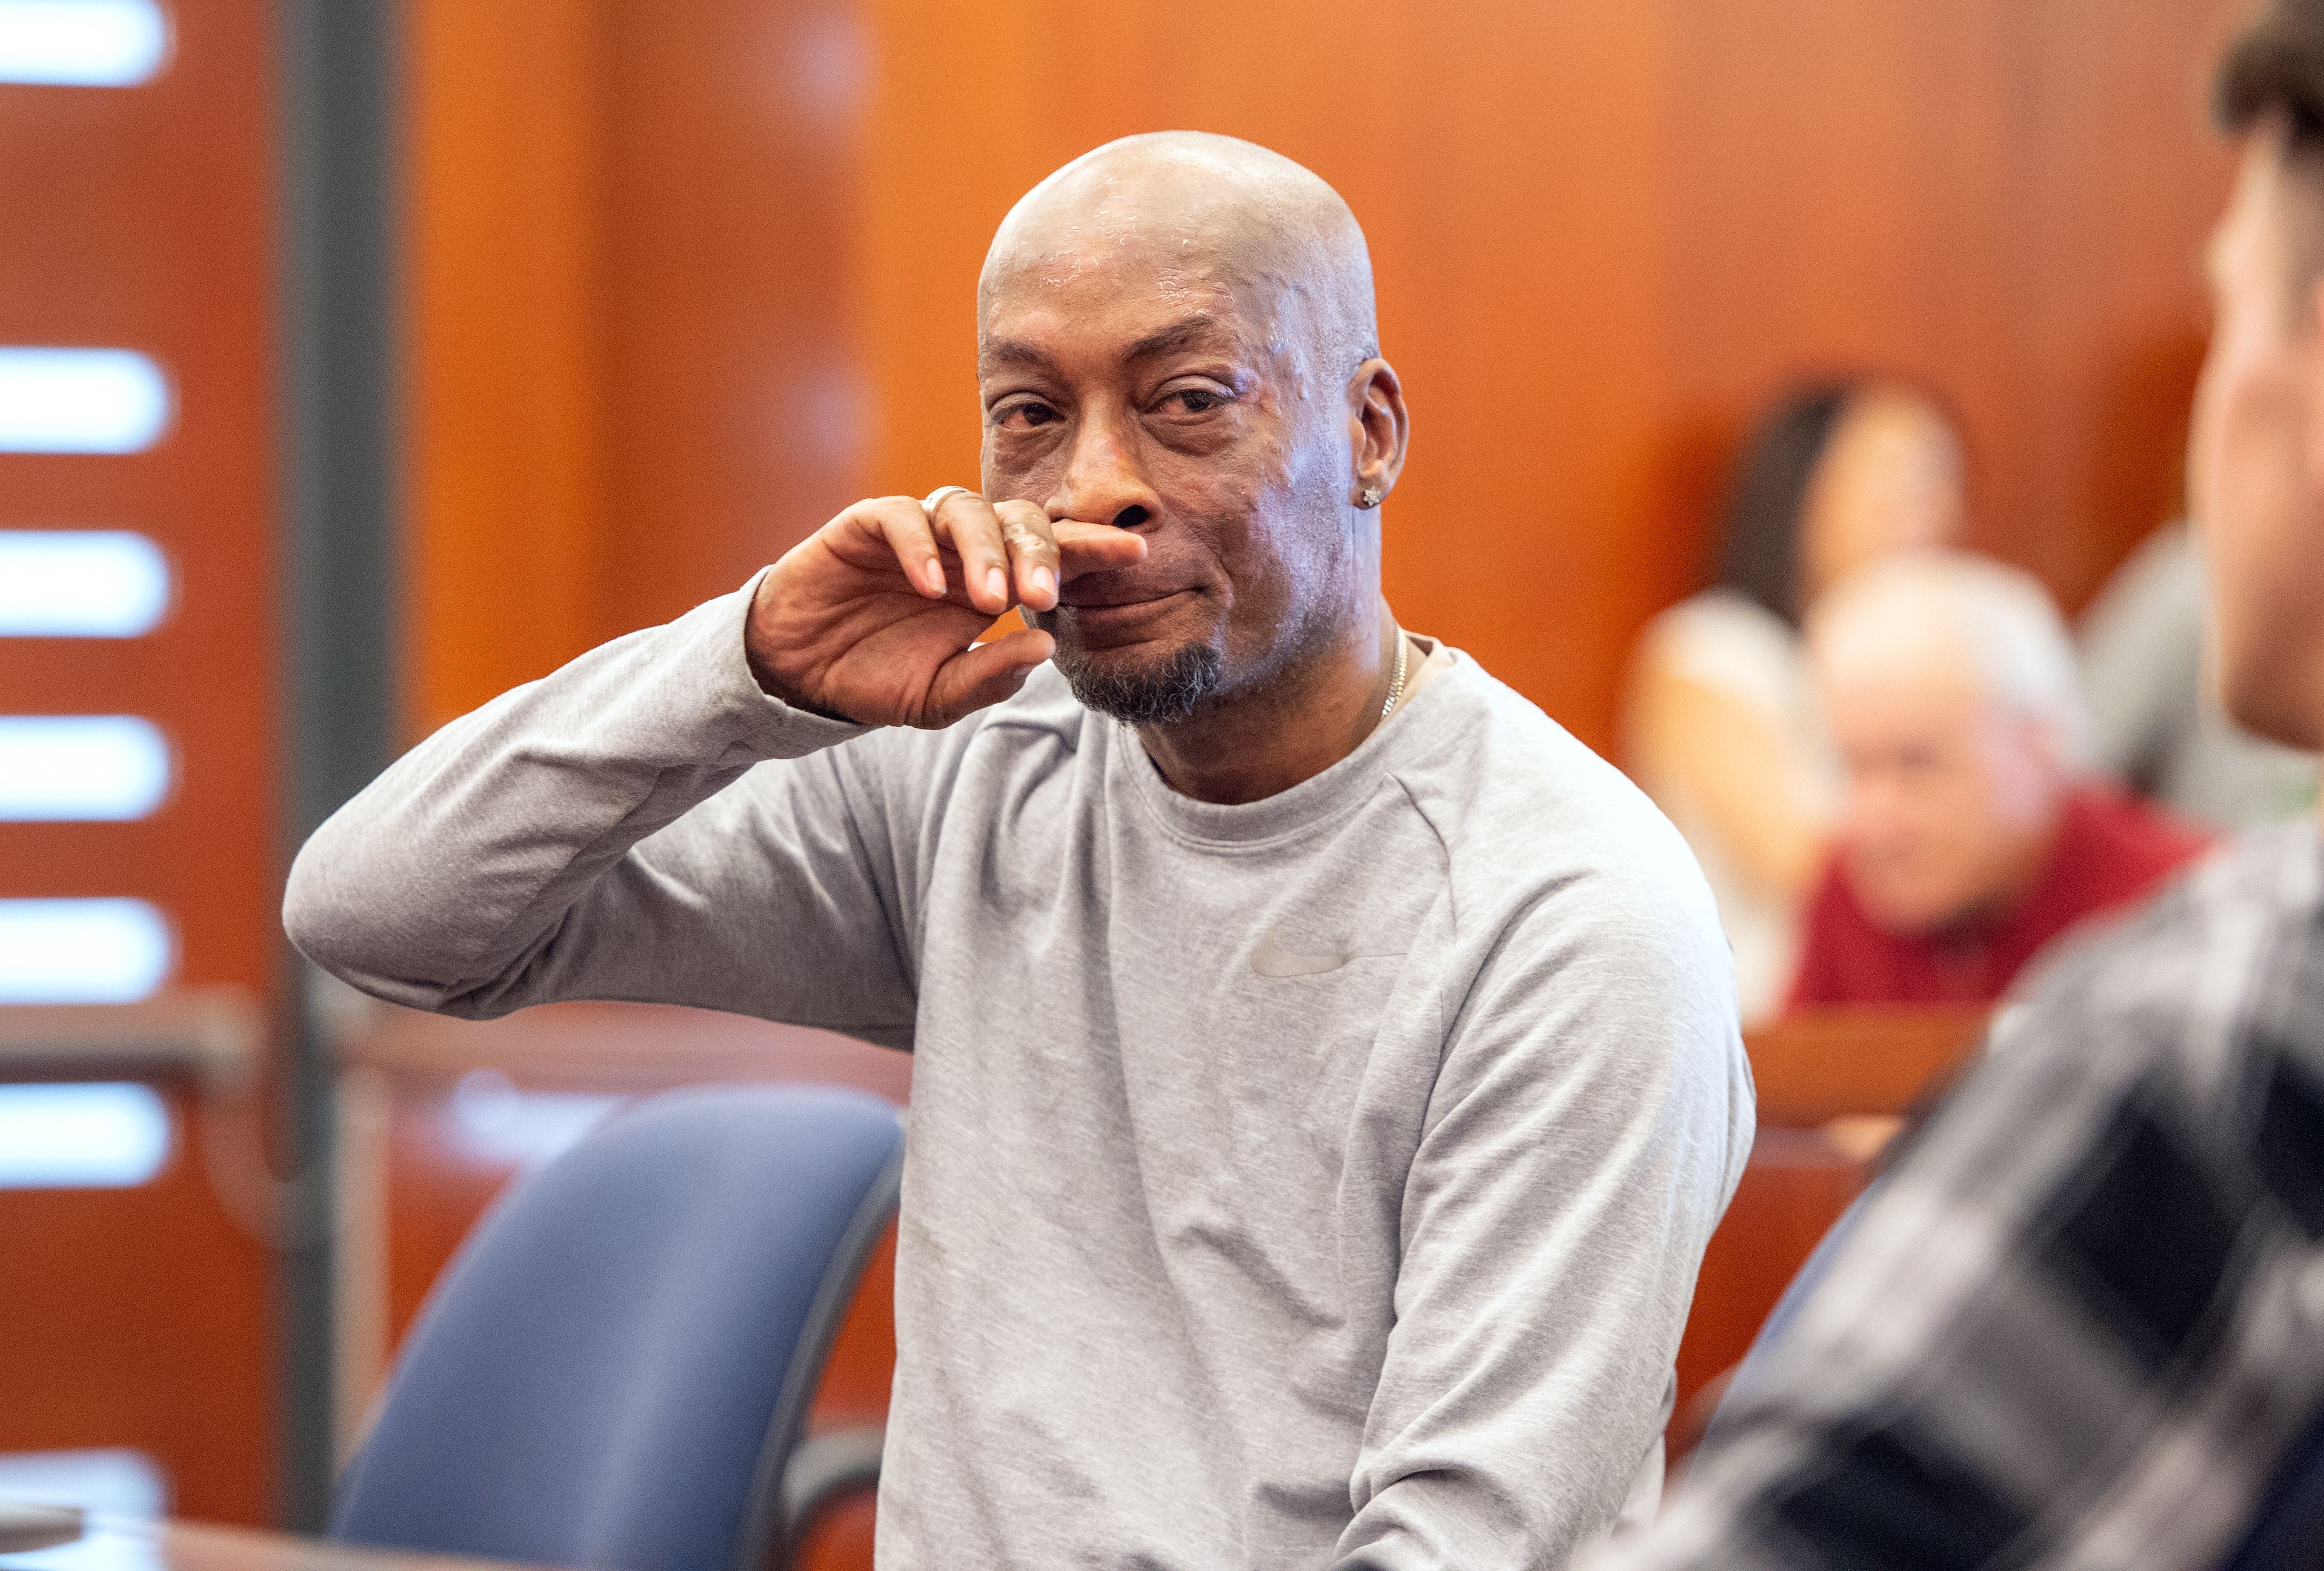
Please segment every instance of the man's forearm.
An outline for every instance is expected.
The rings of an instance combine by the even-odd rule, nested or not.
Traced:
[[[785,708],[760,692],[743,662],[740,632],[746,594],[709,603],[672,624],[622,638],[447,726],[392,767],[317,831],[292,866],[284,915],[292,939],[312,958],[369,993],[421,1008],[457,1007],[463,997],[495,988],[528,963],[565,917],[634,846],[766,759],[804,754],[855,734],[857,727]]]

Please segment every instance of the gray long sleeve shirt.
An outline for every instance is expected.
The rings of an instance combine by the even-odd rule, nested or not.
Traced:
[[[405,757],[318,832],[292,869],[286,918],[301,949],[353,984],[396,1003],[477,1017],[571,997],[679,1002],[846,1031],[917,1053],[898,1269],[898,1363],[879,1523],[879,1562],[890,1567],[1479,1568],[1554,1566],[1609,1524],[1650,1455],[1698,1262],[1750,1145],[1751,1100],[1728,958],[1707,891],[1675,832],[1618,774],[1463,656],[1326,772],[1259,803],[1218,807],[1174,794],[1126,728],[1082,709],[1047,668],[1016,698],[941,732],[865,731],[788,708],[754,686],[742,652],[748,590],[610,644],[451,725]]]

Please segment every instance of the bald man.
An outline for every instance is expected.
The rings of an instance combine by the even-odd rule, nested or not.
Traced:
[[[979,287],[982,486],[853,505],[736,594],[604,648],[445,728],[318,830],[291,873],[287,921],[307,954],[382,998],[476,1017],[566,997],[674,1001],[843,1030],[917,1053],[896,1286],[899,1354],[880,1505],[879,1560],[886,1567],[1554,1566],[1654,1492],[1673,1358],[1700,1256],[1749,1146],[1752,1115],[1728,962],[1707,891],[1674,832],[1618,775],[1457,651],[1399,630],[1379,594],[1379,508],[1404,465],[1408,420],[1397,375],[1377,354],[1369,263],[1353,216],[1312,173],[1249,143],[1179,133],[1109,144],[1051,176],[1001,226]],[[1032,625],[973,644],[1012,605]]]

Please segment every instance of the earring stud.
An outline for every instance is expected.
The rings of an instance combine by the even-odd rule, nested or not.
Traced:
[[[1357,504],[1360,510],[1368,510],[1377,507],[1383,498],[1383,492],[1376,486],[1366,486],[1360,492]]]

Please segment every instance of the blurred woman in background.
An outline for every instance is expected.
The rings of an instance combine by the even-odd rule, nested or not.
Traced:
[[[1657,616],[1640,638],[1625,716],[1625,749],[1630,772],[1688,837],[1713,889],[1735,956],[1743,1020],[1755,1024],[1779,1011],[1796,960],[1799,910],[1822,861],[1836,776],[1798,632],[1803,612],[1821,589],[1862,566],[1902,551],[1953,545],[1966,524],[1961,443],[1952,422],[1929,398],[1891,381],[1866,378],[1804,387],[1767,413],[1741,454],[1724,515],[1717,583]]]

